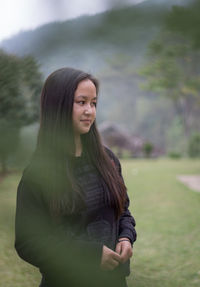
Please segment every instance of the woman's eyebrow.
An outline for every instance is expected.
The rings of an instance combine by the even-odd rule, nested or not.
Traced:
[[[84,95],[80,95],[76,97],[76,99],[83,98],[83,99],[87,99],[89,97]],[[97,99],[96,95],[93,99],[92,97],[92,100],[96,100]]]

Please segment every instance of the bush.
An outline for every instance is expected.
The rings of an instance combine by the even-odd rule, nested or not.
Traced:
[[[171,152],[170,153],[169,151],[168,156],[173,159],[177,159],[181,158],[181,153],[173,151]]]
[[[195,157],[200,157],[200,133],[196,133],[192,135],[189,141],[188,152],[189,156],[194,158]]]
[[[151,155],[153,151],[153,147],[154,148],[152,143],[148,142],[146,142],[145,144],[144,142],[143,149],[144,153],[147,158],[149,158]]]

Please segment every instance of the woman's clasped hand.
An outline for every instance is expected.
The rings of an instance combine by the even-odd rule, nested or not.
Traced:
[[[104,270],[114,270],[121,262],[122,264],[124,263],[129,259],[131,258],[133,253],[131,244],[129,240],[124,238],[120,238],[122,239],[117,243],[115,251],[114,251],[106,246],[105,245],[103,246],[101,262],[101,268]]]

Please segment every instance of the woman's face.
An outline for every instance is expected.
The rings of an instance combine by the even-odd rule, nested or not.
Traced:
[[[77,135],[83,134],[89,132],[90,128],[94,121],[96,116],[96,103],[97,101],[96,88],[94,84],[91,80],[87,79],[82,81],[78,84],[78,85],[74,95],[73,111],[72,116],[73,124],[73,128],[76,136]]]

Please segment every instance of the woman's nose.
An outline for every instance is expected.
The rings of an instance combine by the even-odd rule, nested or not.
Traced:
[[[84,112],[87,114],[90,114],[92,112],[92,108],[90,104],[88,105],[86,105],[85,108]]]

